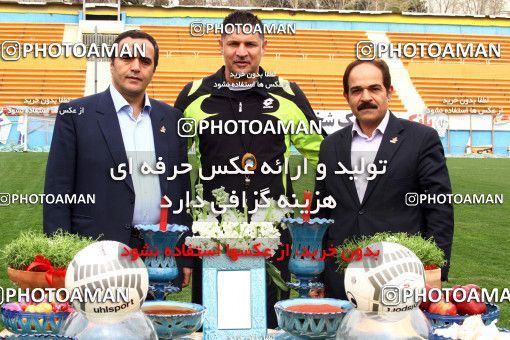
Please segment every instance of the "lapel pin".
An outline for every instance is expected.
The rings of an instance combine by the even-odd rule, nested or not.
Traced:
[[[166,129],[163,125],[160,130],[161,133],[166,133]]]
[[[398,140],[398,137],[395,137],[391,139],[390,142],[391,143],[396,144]]]

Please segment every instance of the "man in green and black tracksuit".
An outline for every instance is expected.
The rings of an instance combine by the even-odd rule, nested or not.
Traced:
[[[213,201],[212,190],[223,186],[228,193],[235,191],[238,196],[245,191],[248,206],[251,210],[259,196],[253,193],[269,189],[268,198],[278,199],[282,194],[291,197],[293,192],[289,174],[261,174],[261,167],[264,162],[274,169],[284,165],[291,152],[291,145],[294,145],[309,162],[310,168],[316,168],[320,145],[324,136],[314,131],[309,124],[320,126],[311,106],[302,91],[296,84],[276,76],[267,74],[259,65],[267,42],[261,34],[233,34],[223,35],[220,44],[225,63],[215,74],[187,84],[176,99],[175,106],[183,112],[185,118],[192,118],[195,124],[209,127],[196,134],[193,139],[204,177],[210,176],[213,166],[230,166],[231,158],[238,157],[237,164],[241,169],[256,164],[253,175],[234,174],[217,174],[210,180],[202,180],[205,201]],[[267,316],[269,328],[276,328],[277,322],[273,306],[277,300],[276,286],[271,282],[268,288]],[[262,24],[257,17],[247,11],[237,11],[226,17],[223,23]],[[193,272],[193,302],[201,303],[201,271],[198,266]],[[287,258],[284,262],[272,261],[281,271],[283,280],[290,281]],[[290,237],[287,230],[282,233],[281,243],[290,243]],[[226,126],[227,121],[237,122],[236,127],[237,132],[230,134],[226,132],[233,132],[234,125]],[[224,129],[222,134],[212,126],[222,126]],[[288,298],[288,294],[282,294],[283,298]],[[251,74],[257,76],[245,76]]]

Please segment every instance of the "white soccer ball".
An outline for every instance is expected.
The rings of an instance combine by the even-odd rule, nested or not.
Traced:
[[[370,245],[363,249],[363,256],[361,261],[352,261],[348,266],[345,272],[345,290],[349,301],[359,310],[381,314],[411,310],[420,305],[416,295],[410,296],[410,292],[421,291],[425,288],[424,268],[422,263],[414,253],[407,248],[399,244],[390,242],[379,242]],[[375,253],[379,252],[379,256],[366,256],[368,247]]]
[[[131,248],[119,242],[113,241],[100,241],[87,246],[76,254],[67,269],[65,280],[66,289],[68,289],[71,298],[79,296],[79,300],[73,299],[73,307],[78,311],[84,312],[87,318],[95,321],[99,320],[113,322],[118,321],[132,312],[140,310],[148,291],[148,273],[144,262],[139,258],[135,261],[131,261],[131,256],[121,256],[126,253],[126,249],[130,252]]]

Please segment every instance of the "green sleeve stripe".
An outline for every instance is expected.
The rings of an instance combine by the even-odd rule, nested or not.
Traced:
[[[289,121],[293,121],[295,129],[300,130],[296,128],[300,123],[305,126],[308,133],[302,132],[290,135],[290,141],[294,144],[301,154],[307,158],[312,164],[315,167],[318,161],[318,154],[320,149],[320,145],[324,138],[321,134],[311,133],[311,130],[309,121],[303,112],[294,102],[290,100],[272,93],[270,95],[279,101],[279,109],[272,113],[266,113],[283,121],[284,124],[288,124]],[[288,151],[290,147],[286,137],[286,145]]]
[[[282,89],[289,94],[293,96],[295,96],[295,94],[292,89],[289,81],[283,78],[279,77],[278,78],[278,82],[281,86]]]
[[[201,86],[203,79],[198,80],[194,81],[193,80],[192,86],[189,91],[188,96],[190,96]]]

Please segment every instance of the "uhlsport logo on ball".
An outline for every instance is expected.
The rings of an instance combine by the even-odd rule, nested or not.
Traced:
[[[422,291],[425,285],[425,281],[423,264],[413,252],[400,244],[389,242],[379,242],[370,245],[363,249],[363,254],[367,253],[367,248],[371,248],[372,252],[379,256],[363,256],[362,260],[351,262],[348,266],[345,273],[345,290],[349,301],[359,310],[382,314],[390,312],[397,312],[410,310],[416,308],[418,304],[413,297],[404,296],[403,291]]]
[[[125,245],[115,241],[100,241],[92,244],[83,249],[75,255],[67,269],[65,280],[67,290],[79,289],[83,298],[88,293],[95,294],[96,299],[81,299],[81,301],[72,301],[75,309],[84,312],[89,319],[106,320],[116,321],[133,312],[139,310],[146,297],[148,289],[148,273],[145,265],[140,258],[133,262],[130,257],[120,255],[130,248]],[[123,292],[124,294],[121,299],[115,292]]]

